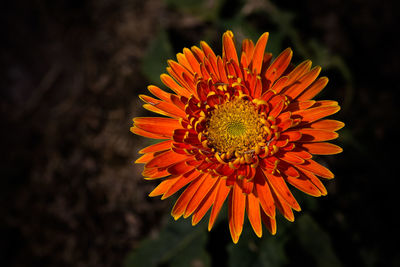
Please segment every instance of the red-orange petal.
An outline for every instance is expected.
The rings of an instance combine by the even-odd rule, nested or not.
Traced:
[[[173,208],[171,212],[171,214],[174,218],[176,220],[181,217],[184,213],[186,208],[190,201],[196,193],[196,192],[204,180],[205,179],[199,178],[191,183],[180,196],[176,202],[175,203]]]
[[[165,193],[176,181],[180,177],[172,176],[168,178],[160,183],[149,195],[151,197],[153,197],[161,195]]]
[[[197,208],[192,217],[192,224],[193,226],[197,224],[204,216],[210,208],[214,202],[218,187],[221,178],[215,178],[217,181],[200,203]]]
[[[143,154],[153,152],[163,151],[171,148],[173,140],[167,140],[149,146],[139,151],[139,153]]]
[[[187,164],[188,163],[186,162],[192,158],[188,156],[184,161],[179,162],[172,165],[167,169],[170,174],[176,175],[180,175],[188,172],[194,168],[194,167]]]
[[[224,179],[221,179],[219,184],[218,187],[218,191],[215,198],[211,212],[208,227],[209,232],[211,230],[220,211],[222,207],[222,206],[231,190],[231,187],[227,186],[226,181],[228,180]]]
[[[252,40],[248,39],[244,39],[242,43],[242,54],[244,53],[246,56],[247,63],[250,64],[252,57],[253,59],[254,44]],[[246,66],[242,66],[245,68],[249,67],[248,66],[247,64]]]
[[[261,218],[264,224],[269,231],[272,235],[275,235],[277,230],[276,223],[276,219],[274,217],[272,218],[267,215],[262,209],[261,212]]]
[[[324,89],[327,84],[329,80],[327,77],[322,77],[317,80],[310,86],[299,96],[297,98],[298,101],[302,101],[311,99]]]
[[[264,171],[264,173],[267,178],[267,180],[269,184],[278,195],[288,204],[294,209],[299,212],[301,209],[298,203],[290,191],[285,182],[282,176],[269,173],[268,171]]]
[[[166,92],[158,87],[154,85],[150,85],[147,87],[150,92],[155,96],[164,101],[169,102],[170,102],[170,96],[171,94]]]
[[[258,199],[262,208],[266,214],[271,217],[275,217],[275,209],[274,200],[269,186],[267,182],[264,174],[261,170],[260,168],[257,168],[254,180],[255,185],[254,190],[255,195]]]
[[[233,191],[231,195],[232,196],[230,204],[231,212],[232,210],[232,215],[234,230],[235,233],[240,236],[241,233],[243,228],[244,216],[245,212],[246,200],[246,196],[242,191],[238,183],[235,183],[233,187]]]
[[[179,120],[170,118],[154,117],[138,117],[133,119],[134,125],[134,126],[150,133],[162,136],[168,137],[172,137],[173,131],[176,129],[182,128],[181,124],[180,124]]]
[[[193,54],[191,50],[187,48],[185,48],[184,47],[183,52],[194,73],[198,73],[198,75],[201,71],[200,70],[200,63]]]
[[[335,132],[325,130],[313,129],[307,128],[306,128],[298,130],[302,133],[302,138],[298,141],[301,142],[317,142],[326,141],[330,140],[335,139],[338,137],[338,134]]]
[[[223,58],[227,60],[227,61],[231,60],[235,61],[238,66],[239,64],[238,57],[233,37],[234,36],[232,32],[230,31],[226,31],[223,35],[223,41],[222,39],[223,45]]]
[[[261,73],[261,70],[264,57],[264,53],[265,49],[268,39],[269,33],[267,32],[263,33],[261,36],[258,40],[255,46],[252,58],[252,68],[253,74],[255,74],[257,75]]]
[[[169,139],[170,137],[166,135],[162,135],[151,133],[147,131],[141,129],[134,126],[130,128],[130,131],[135,134],[146,137],[156,139]]]
[[[169,197],[174,194],[188,184],[197,179],[200,179],[203,174],[195,170],[189,172],[179,176],[175,183],[166,191],[162,197],[162,199],[165,199]]]
[[[268,68],[264,76],[268,80],[273,84],[278,78],[280,78],[289,65],[293,54],[292,50],[289,48],[287,48],[276,58]]]
[[[186,218],[190,216],[198,207],[201,202],[208,193],[213,187],[217,179],[213,178],[212,178],[210,174],[206,174],[202,179],[204,180],[194,195],[189,202],[185,210],[184,214],[184,218]]]
[[[248,216],[248,218],[253,229],[257,236],[260,237],[262,236],[262,228],[261,217],[259,200],[256,198],[254,194],[248,194],[247,197],[246,208]]]
[[[323,196],[327,195],[327,191],[325,187],[319,178],[317,177],[312,173],[308,171],[302,170],[302,175],[306,176],[319,190]]]
[[[165,152],[164,152],[156,156],[145,165],[146,168],[152,168],[156,167],[158,168],[162,168],[170,166],[175,163],[179,162],[183,160],[188,159],[187,155],[175,153],[174,151],[170,150]]]
[[[321,70],[321,67],[317,66],[318,67],[315,67],[307,73],[294,82],[285,92],[286,95],[292,97],[290,98],[294,99],[306,89],[318,76]]]
[[[335,178],[332,172],[330,170],[314,161],[310,159],[311,160],[306,160],[305,163],[296,166],[297,168],[306,170],[311,172],[321,177],[329,179]]]
[[[309,127],[315,129],[319,129],[331,131],[336,131],[344,127],[345,124],[343,122],[335,120],[320,120],[315,122],[314,122],[307,125],[307,127]]]
[[[297,81],[298,79],[310,70],[312,63],[310,60],[306,60],[300,64],[293,70],[288,74],[288,79],[287,84],[290,85]]]
[[[166,74],[161,74],[160,77],[161,81],[168,87],[178,95],[182,95],[188,97],[190,97],[190,92],[186,89],[180,85],[170,76]]]
[[[310,180],[303,176],[301,176],[296,178],[292,177],[287,177],[286,180],[292,185],[302,191],[312,196],[318,197],[321,196],[321,192],[319,190]]]
[[[152,168],[145,168],[142,174],[144,177],[144,179],[149,180],[157,179],[165,177],[171,175],[166,169]]]
[[[307,123],[313,122],[317,120],[333,114],[339,111],[340,110],[340,106],[336,105],[331,105],[333,106],[324,106],[312,108],[305,110],[296,111],[292,113],[294,118],[295,117],[300,116],[302,120],[301,126]]]
[[[343,150],[342,148],[336,145],[329,143],[302,143],[301,146],[303,148],[312,154],[323,155],[328,155],[341,153]]]

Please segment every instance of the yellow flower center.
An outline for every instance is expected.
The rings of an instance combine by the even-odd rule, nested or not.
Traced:
[[[236,155],[248,152],[253,149],[257,143],[263,141],[264,131],[260,116],[254,104],[245,100],[237,98],[229,102],[217,106],[216,109],[211,112],[211,115],[208,120],[207,137],[207,145],[220,153],[225,153],[229,155]]]

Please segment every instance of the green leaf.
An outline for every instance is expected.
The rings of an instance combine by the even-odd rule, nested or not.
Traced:
[[[329,235],[307,214],[303,214],[299,219],[298,217],[296,224],[295,224],[297,228],[296,232],[301,246],[305,250],[312,256],[316,263],[316,266],[325,267],[335,267],[341,266],[341,263],[335,254]]]
[[[173,52],[172,46],[170,42],[166,31],[162,30],[156,36],[150,43],[145,55],[143,58],[141,69],[144,75],[148,78],[150,82],[157,85],[161,85],[160,76],[161,74],[166,72],[167,62],[168,59],[172,59],[174,57]]]
[[[196,264],[201,264],[198,266],[210,266],[210,259],[205,249],[205,246],[207,242],[207,233],[204,224],[199,225],[195,227],[191,225],[190,220],[182,220],[174,221],[171,217],[169,221],[156,238],[152,239],[150,238],[143,241],[138,248],[127,256],[124,266],[127,267],[155,267],[167,263],[174,267],[193,266]]]
[[[287,262],[287,258],[284,249],[287,239],[284,235],[279,235],[273,236],[264,228],[264,233],[262,238],[260,239],[255,235],[249,223],[246,223],[238,243],[229,245],[228,249],[229,255],[229,267],[241,267],[245,266],[254,267],[272,266],[277,267],[285,265]]]

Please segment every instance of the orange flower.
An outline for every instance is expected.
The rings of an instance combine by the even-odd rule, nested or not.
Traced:
[[[149,196],[160,196],[165,199],[187,186],[173,207],[172,215],[175,219],[192,216],[192,224],[196,225],[211,207],[208,229],[211,229],[224,202],[228,198],[229,227],[233,242],[237,243],[242,231],[245,212],[257,236],[262,237],[262,221],[272,234],[276,234],[276,207],[289,222],[294,220],[293,210],[300,211],[300,206],[288,188],[287,183],[312,196],[326,195],[327,191],[319,178],[333,179],[333,173],[312,159],[313,155],[324,155],[340,153],[343,149],[326,141],[339,137],[336,131],[345,126],[342,122],[323,118],[340,110],[337,101],[323,100],[310,100],[325,87],[328,81],[326,77],[317,78],[321,69],[318,65],[311,69],[311,61],[307,60],[294,68],[290,65],[292,50],[288,48],[272,61],[272,54],[264,52],[269,34],[265,32],[255,44],[247,39],[243,41],[240,59],[237,54],[232,31],[223,34],[223,56],[216,56],[207,43],[201,42],[200,47],[184,48],[182,53],[177,53],[177,61],[168,60],[167,74],[161,74],[161,81],[175,93],[169,93],[151,84],[147,89],[157,98],[141,95],[145,108],[167,117],[143,117],[134,119],[133,133],[150,138],[166,140],[140,150],[142,156],[135,163],[145,163],[143,175],[149,180],[163,178],[162,182],[151,192]]]

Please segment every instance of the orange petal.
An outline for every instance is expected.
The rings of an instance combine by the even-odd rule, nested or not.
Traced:
[[[146,163],[153,159],[156,156],[154,155],[158,155],[166,151],[161,151],[158,153],[147,153],[138,158],[135,162],[136,163]]]
[[[226,31],[223,35],[223,59],[226,59],[227,61],[231,60],[235,61],[238,66],[239,63],[237,53],[235,46],[234,40],[234,36],[232,32],[233,31]]]
[[[297,178],[291,177],[287,177],[286,180],[292,185],[302,191],[312,196],[318,197],[321,196],[321,192],[318,189],[310,180],[303,176],[301,176]]]
[[[204,180],[201,176],[200,178],[192,182],[185,190],[180,196],[174,205],[173,210],[172,208],[171,214],[174,218],[176,220],[182,216],[183,215],[188,204],[195,194],[201,184]]]
[[[190,216],[199,206],[199,205],[204,198],[213,187],[217,180],[216,178],[212,178],[210,174],[206,175],[202,178],[204,180],[202,184],[201,184],[199,188],[189,202],[185,210],[184,214],[184,218],[186,218]]]
[[[322,77],[317,80],[310,86],[299,96],[297,98],[298,101],[302,101],[311,99],[315,97],[320,91],[322,91],[327,84],[329,80],[327,77]]]
[[[302,138],[298,141],[303,142],[317,142],[330,140],[335,139],[338,137],[338,134],[335,132],[323,130],[315,129],[304,128],[299,130],[302,134]]]
[[[201,73],[200,68],[200,63],[193,54],[191,50],[187,48],[185,48],[184,47],[183,52],[194,73],[198,73],[199,74]]]
[[[151,197],[153,197],[161,195],[165,193],[176,181],[179,177],[173,176],[172,176],[167,179],[161,182],[149,195]]]
[[[232,240],[234,244],[238,244],[237,243],[239,239],[240,235],[236,234],[234,229],[235,229],[233,218],[232,211],[230,207],[228,209],[228,214],[229,228]]]
[[[147,131],[141,129],[134,126],[130,128],[130,131],[135,134],[146,137],[156,139],[168,139],[171,137],[164,135],[160,135],[151,133]]]
[[[299,157],[295,154],[289,151],[289,152],[280,153],[279,158],[289,163],[296,164],[300,164],[304,163],[304,159],[303,159]]]
[[[187,162],[189,159],[190,161],[190,157],[186,157],[188,158],[183,161],[179,162],[172,165],[167,169],[170,174],[177,175],[181,175],[188,172],[193,169],[193,166],[188,165]]]
[[[247,197],[246,207],[249,220],[252,227],[257,236],[260,237],[262,236],[262,226],[261,221],[260,206],[259,201],[255,196],[254,194],[248,194]]]
[[[170,111],[174,108],[171,108],[171,104],[165,102],[161,102],[160,100],[160,104],[155,105],[145,104],[143,106],[146,110],[159,114],[170,117],[176,118],[180,118],[185,117],[186,114],[181,111],[178,113],[174,113]],[[169,105],[169,107],[165,107],[168,105]]]
[[[298,203],[290,191],[286,184],[286,183],[282,177],[282,176],[269,173],[268,171],[264,171],[264,173],[267,178],[267,180],[269,184],[273,189],[282,199],[294,209],[299,212],[301,209]]]
[[[314,174],[308,171],[303,170],[302,173],[305,176],[318,188],[321,193],[321,195],[327,195],[327,191],[325,187],[321,181],[321,180],[317,178]]]
[[[306,60],[300,64],[288,74],[288,79],[287,84],[290,85],[297,81],[298,79],[310,70],[312,63],[310,60]]]
[[[311,123],[307,126],[314,129],[321,129],[331,131],[336,131],[344,127],[345,124],[342,122],[335,120],[322,120]]]
[[[244,53],[246,56],[246,60],[248,64],[243,66],[245,68],[247,68],[249,63],[250,63],[252,58],[253,58],[254,44],[252,40],[248,39],[244,39],[242,43],[242,54]]]
[[[145,148],[139,151],[139,153],[143,154],[152,152],[156,152],[166,150],[171,148],[173,140],[166,140],[152,145]]]
[[[279,79],[289,65],[293,54],[292,50],[289,48],[287,48],[274,60],[267,70],[264,76],[268,80],[273,84],[277,79]]]
[[[226,179],[221,179],[218,186],[217,192],[210,216],[208,227],[209,232],[211,230],[220,211],[222,207],[222,206],[231,190],[231,187],[227,186],[226,183]]]
[[[328,155],[341,153],[343,150],[342,148],[336,145],[329,143],[305,143],[301,144],[301,147],[307,150],[309,153],[321,155]]]
[[[178,61],[178,63],[182,66],[188,71],[193,74],[194,74],[194,73],[190,64],[186,57],[183,53],[177,53],[177,56],[176,57]]]
[[[260,74],[262,66],[264,55],[265,48],[268,40],[269,33],[267,32],[261,35],[261,36],[258,40],[255,46],[252,58],[252,69],[253,73],[257,75]]]
[[[147,87],[150,92],[155,96],[164,101],[169,102],[170,102],[170,96],[171,94],[164,91],[158,87],[153,85],[150,85]]]
[[[215,178],[217,181],[211,189],[203,199],[196,210],[193,214],[192,219],[192,224],[193,226],[197,224],[204,216],[210,208],[212,205],[215,199],[216,193],[217,195],[218,188],[221,178]]]
[[[168,171],[164,169],[154,168],[149,168],[151,169],[145,168],[143,172],[142,171],[142,176],[146,177],[143,179],[150,180],[157,179],[171,175]]]
[[[204,57],[205,59],[205,55],[203,51],[203,50],[196,46],[192,46],[191,49],[191,50],[197,61],[201,64],[201,62],[203,62]]]
[[[291,207],[290,206],[280,195],[276,194],[276,192],[272,191],[275,202],[275,205],[281,214],[288,220],[292,222],[294,221],[294,215]]]
[[[329,179],[335,178],[332,172],[330,170],[314,161],[310,159],[311,160],[306,160],[304,164],[295,166],[297,167],[297,168],[306,170],[311,172],[321,177]]]
[[[185,74],[192,79],[193,79],[193,73],[191,72],[186,68],[177,62],[172,60],[167,60],[168,64],[172,71],[171,74],[173,77],[183,85],[185,85],[181,83],[182,80],[182,74]],[[187,87],[186,89],[188,89]]]
[[[264,224],[272,235],[275,235],[277,230],[276,223],[276,219],[274,217],[272,218],[267,215],[264,211],[261,210],[261,218]]]
[[[180,85],[170,76],[166,74],[161,74],[160,77],[161,81],[168,87],[178,95],[182,95],[188,97],[189,99],[190,95],[190,92],[186,89]]]
[[[214,59],[216,60],[216,56],[212,49],[210,47],[206,42],[202,41],[201,40],[200,45],[204,53],[205,57],[209,58],[207,57],[211,56]]]
[[[276,81],[271,88],[271,91],[275,93],[273,94],[277,94],[279,93],[284,89],[287,84],[288,78],[287,76],[283,76]]]
[[[284,107],[284,101],[285,103],[284,99],[282,99],[275,105],[274,105],[272,109],[268,115],[273,117],[277,117],[280,114]]]
[[[238,183],[234,183],[233,190],[232,194],[231,195],[230,208],[232,213],[232,217],[234,229],[233,229],[236,235],[240,236],[243,228],[244,217],[245,211],[246,200],[246,196],[242,191]]]
[[[179,176],[175,183],[165,192],[162,198],[163,199],[165,199],[176,193],[177,191],[181,189],[188,184],[193,181],[200,178],[203,174],[195,170],[189,172]]]
[[[187,155],[175,153],[174,151],[170,150],[165,152],[164,152],[156,156],[145,165],[146,168],[154,168],[152,167],[162,168],[167,167],[175,163],[179,162],[183,160],[188,159]]]
[[[316,101],[314,100],[307,100],[303,101],[299,101],[291,102],[287,107],[285,110],[286,111],[295,111],[304,110],[309,108],[314,105]]]
[[[294,142],[300,139],[302,135],[300,131],[296,130],[288,130],[290,131],[285,131],[280,137],[281,140],[289,139],[289,141]]]
[[[334,105],[332,106],[325,106],[312,108],[305,110],[296,111],[292,113],[294,117],[300,116],[302,118],[302,122],[301,125],[303,125],[307,123],[313,122],[317,120],[333,114],[339,111],[340,110],[340,106]]]
[[[221,57],[219,55],[217,58],[217,66],[219,74],[219,76],[221,80],[222,83],[227,83],[229,82],[227,76],[224,63]]]
[[[151,111],[164,115],[172,117],[179,117],[185,118],[186,114],[183,110],[178,108],[175,104],[169,102],[165,102],[160,100],[158,100],[149,96],[143,95],[138,96],[145,102],[148,103],[144,105],[144,109],[145,108]]]
[[[285,94],[289,96],[293,99],[294,99],[306,89],[318,76],[321,70],[321,67],[317,66],[312,69],[312,70],[305,74],[293,83],[285,92]]]
[[[182,128],[181,124],[180,124],[179,120],[170,118],[152,117],[138,117],[133,119],[134,125],[136,127],[148,132],[159,135],[167,137],[172,137],[173,131],[176,129]]]
[[[262,208],[266,214],[271,217],[275,217],[275,209],[274,200],[269,186],[263,173],[260,169],[261,168],[257,168],[256,173],[254,180],[255,185],[254,188],[255,195],[258,199]]]

